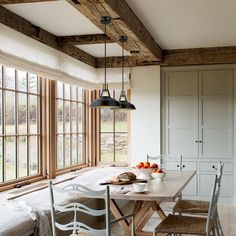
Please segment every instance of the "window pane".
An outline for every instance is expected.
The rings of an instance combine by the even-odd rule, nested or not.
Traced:
[[[18,90],[23,91],[27,91],[27,73],[23,71],[18,71],[17,73],[18,77],[17,79],[18,85]]]
[[[38,93],[38,80],[37,75],[33,74],[28,74],[29,80],[29,91],[32,93]]]
[[[77,163],[77,136],[78,135],[74,134],[72,136],[72,165],[78,164]]]
[[[30,133],[32,134],[36,134],[38,131],[38,126],[37,122],[38,116],[37,112],[38,102],[38,97],[33,95],[30,95],[29,98],[29,121]]]
[[[3,80],[2,75],[3,75],[2,70],[3,68],[1,64],[0,66],[0,87],[2,87],[2,78]]]
[[[59,98],[63,98],[63,83],[62,83],[58,81],[57,82],[57,97]]]
[[[0,134],[2,134],[2,114],[3,116],[2,107],[2,90],[0,90]]]
[[[19,177],[22,177],[27,176],[27,137],[25,136],[22,136],[18,137],[18,168]]]
[[[101,119],[101,132],[113,132],[114,112],[113,110],[109,109],[100,109]]]
[[[70,132],[70,103],[69,101],[65,101],[64,104],[64,111],[65,127],[65,132],[68,132],[66,133]]]
[[[3,180],[3,170],[2,172],[3,168],[3,163],[2,148],[2,137],[0,137],[0,182],[4,181]]]
[[[63,135],[57,135],[57,168],[62,168],[64,166],[63,161]]]
[[[6,91],[5,94],[5,130],[6,134],[15,134],[15,93],[13,92]]]
[[[36,136],[30,136],[29,139],[29,154],[30,168],[30,172],[31,176],[33,174],[37,174],[38,172],[38,166],[39,168],[38,163],[38,137]]]
[[[70,99],[70,85],[66,84],[64,84],[64,98],[66,99]]]
[[[101,148],[101,161],[104,162],[113,162],[114,160],[114,145],[113,134],[107,134],[101,133],[101,138],[100,142]]]
[[[70,166],[70,135],[65,135],[65,166]]]
[[[84,102],[83,101],[83,89],[79,87],[78,88],[78,101]]]
[[[127,134],[122,134],[116,133],[115,138],[115,161],[120,162],[124,161],[123,162],[127,161],[128,155],[128,150],[127,146],[128,148]]]
[[[63,100],[58,99],[57,102],[57,131],[58,133],[62,133],[63,131]]]
[[[71,109],[71,116],[72,128],[72,132],[77,132],[77,115],[78,113],[77,108],[77,104],[76,102],[72,102],[71,105],[72,106]]]
[[[71,86],[71,91],[72,89],[71,93],[72,91],[71,98],[73,100],[77,100],[77,90],[76,92],[77,88],[76,86]]]
[[[115,131],[118,132],[125,132],[129,131],[126,129],[128,129],[127,124],[127,115],[128,113],[124,111],[115,111]]]
[[[85,163],[84,152],[85,139],[85,135],[84,134],[80,134],[79,136],[78,145],[78,163]]]
[[[27,134],[27,95],[22,93],[19,93],[18,96],[18,134]]]
[[[15,89],[15,69],[11,68],[5,67],[5,86],[6,88]]]
[[[80,133],[83,132],[84,132],[84,128],[85,128],[83,124],[84,124],[84,104],[78,103],[78,129]]]
[[[16,155],[15,150],[16,152],[15,145],[15,137],[6,137],[5,140],[5,167],[6,171],[5,176],[6,174],[6,181],[11,180],[16,178],[16,164],[15,160]]]

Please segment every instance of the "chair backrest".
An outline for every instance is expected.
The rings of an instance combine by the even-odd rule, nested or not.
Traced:
[[[159,168],[166,169],[167,169],[166,160],[167,158],[171,158],[169,157],[171,156],[163,154],[155,156],[150,156],[148,153],[147,155],[147,161],[150,162],[150,160],[154,161],[158,162],[156,163],[161,167]],[[177,166],[180,171],[184,168],[183,162],[183,158],[182,154],[181,154],[178,161],[179,161],[179,164]]]
[[[220,193],[221,186],[221,182],[223,170],[223,165],[220,165],[220,169],[218,170],[221,170],[220,175],[215,175],[213,182],[212,190],[211,195],[211,196],[208,213],[206,228],[206,235],[210,235],[212,222],[216,222],[217,216],[217,208],[218,200]]]
[[[76,235],[77,232],[89,233],[93,235],[100,236],[105,235],[109,236],[111,234],[110,221],[110,195],[109,186],[106,186],[106,190],[96,191],[92,190],[82,185],[78,184],[69,184],[61,188],[57,187],[50,181],[49,186],[51,205],[51,212],[52,228],[53,236],[56,236],[56,228],[57,228],[63,231],[72,231],[72,235]],[[71,192],[77,193],[81,196],[89,197],[94,198],[105,197],[105,208],[100,210],[90,208],[81,203],[75,202],[77,203],[70,203],[62,205],[55,203],[54,196],[55,192],[62,193],[73,193]],[[95,217],[105,215],[106,221],[106,229],[98,230],[91,227],[81,222],[77,221],[77,212],[82,212]],[[74,212],[73,221],[69,223],[65,224],[61,224],[56,222],[55,215],[56,211],[59,212]]]

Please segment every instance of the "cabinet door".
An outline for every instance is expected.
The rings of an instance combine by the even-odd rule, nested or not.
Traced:
[[[206,196],[210,197],[213,181],[215,175],[213,174],[199,174],[199,195],[202,196]],[[234,176],[229,174],[224,174],[222,177],[221,187],[220,196],[223,197],[233,197],[234,195]]]
[[[232,92],[233,74],[232,70],[215,70],[213,71],[205,71],[200,73],[199,90],[200,95],[199,98],[200,102],[199,105],[199,133],[200,141],[199,145],[200,151],[199,156],[206,158],[227,158],[232,157],[233,144],[232,139]]]
[[[167,130],[166,139],[166,151],[168,155],[173,155],[178,156],[182,154],[184,158],[193,158],[198,156],[198,146],[196,142],[195,142],[198,138],[198,102],[197,98],[198,90],[198,72],[192,71],[190,72],[170,72],[166,74],[166,79],[165,83],[166,91],[166,126]]]

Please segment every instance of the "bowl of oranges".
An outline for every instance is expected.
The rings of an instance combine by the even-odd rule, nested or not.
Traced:
[[[138,178],[148,180],[152,179],[152,176],[151,175],[153,171],[158,169],[158,165],[155,163],[151,164],[150,162],[140,162],[135,168],[138,175]]]
[[[151,174],[152,178],[159,182],[162,182],[166,175],[166,171],[165,173],[162,169],[157,169],[153,170]]]

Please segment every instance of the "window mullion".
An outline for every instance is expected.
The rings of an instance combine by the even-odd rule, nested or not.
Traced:
[[[29,121],[30,123],[29,114],[29,94],[28,96],[29,88],[29,76],[27,72],[26,79],[27,89],[26,87],[27,94],[27,98],[26,113],[26,125],[27,135],[26,140],[27,140],[26,144],[27,154],[27,176],[31,175],[30,174],[30,170],[29,165],[30,165],[29,152],[29,140],[30,136],[28,136],[30,128],[29,127]]]
[[[16,91],[15,94],[15,102],[14,100],[15,106],[15,135],[16,133],[15,142],[15,175],[17,180],[19,177],[19,170],[18,166],[19,162],[18,147],[18,136],[17,138],[18,130],[18,95]],[[18,89],[17,76],[17,72],[15,69],[15,88]]]
[[[2,136],[3,134],[2,143],[2,181],[5,182],[6,173],[5,162],[5,136],[4,138],[5,132],[5,90],[2,90]],[[6,86],[5,85],[5,70],[3,66],[2,71],[2,87]]]
[[[77,146],[76,151],[76,161],[78,165],[79,159],[79,147],[80,149],[79,144],[79,105],[78,100],[79,100],[78,96],[79,97],[78,93],[78,89],[76,86],[76,148]]]
[[[69,109],[70,113],[69,111],[70,117],[69,115],[70,127],[70,167],[72,164],[72,100],[71,102],[72,96],[72,86],[70,86],[70,104],[69,102],[70,106]]]
[[[113,161],[114,163],[116,159],[115,144],[115,139],[116,141],[115,134],[115,121],[116,123],[115,116],[115,108],[113,111],[113,151],[114,149],[113,157]],[[115,99],[115,90],[113,90],[113,96]]]
[[[63,167],[65,167],[65,136],[66,138],[65,133],[65,118],[66,120],[65,115],[65,102],[64,97],[65,93],[64,89],[65,91],[65,87],[63,83]]]

